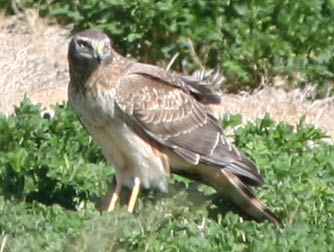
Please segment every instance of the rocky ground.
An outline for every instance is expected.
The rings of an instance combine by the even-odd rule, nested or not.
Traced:
[[[0,17],[0,112],[8,115],[13,112],[14,105],[18,105],[25,95],[36,103],[41,103],[48,108],[53,104],[62,102],[67,99],[68,72],[66,54],[71,29],[49,24],[44,20],[38,17],[35,12],[30,10],[17,16],[5,17]],[[313,89],[285,91],[279,88],[265,87],[253,94],[246,93],[236,94],[224,94],[222,105],[215,108],[220,114],[227,113],[241,113],[245,121],[252,121],[259,117],[263,117],[266,112],[270,113],[271,117],[277,121],[286,121],[294,125],[299,122],[301,117],[305,116],[307,122],[325,130],[333,139],[334,135],[334,98],[311,101],[308,99]]]

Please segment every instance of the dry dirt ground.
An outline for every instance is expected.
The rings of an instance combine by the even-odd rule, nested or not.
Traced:
[[[39,18],[34,11],[28,11],[20,15],[9,17],[0,16],[0,112],[8,115],[13,112],[14,105],[18,105],[26,94],[34,103],[41,103],[48,108],[50,104],[60,103],[67,99],[68,68],[66,56],[70,33],[70,28],[66,28],[55,25],[47,25],[45,20]],[[312,90],[294,90],[287,92],[282,89],[266,87],[252,94],[244,93],[236,95],[232,94],[224,94],[222,106],[214,108],[221,114],[226,113],[242,113],[244,121],[253,121],[258,117],[262,118],[266,112],[270,113],[271,117],[277,121],[286,121],[294,125],[299,122],[301,116],[307,116],[305,121],[325,130],[334,139],[334,98],[328,98],[311,102],[307,98]]]

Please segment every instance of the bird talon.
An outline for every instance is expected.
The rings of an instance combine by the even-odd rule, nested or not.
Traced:
[[[137,176],[134,180],[134,185],[132,189],[128,205],[128,211],[131,213],[133,213],[135,205],[136,204],[140,189],[140,180]]]
[[[117,184],[114,192],[113,193],[111,198],[110,201],[108,208],[108,212],[110,212],[114,210],[115,210],[118,200],[119,199],[122,186],[121,184]]]

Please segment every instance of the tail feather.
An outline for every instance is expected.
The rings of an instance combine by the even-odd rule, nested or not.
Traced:
[[[277,227],[282,227],[282,223],[279,217],[275,214],[261,201],[256,197],[244,183],[242,183],[240,179],[232,173],[231,173],[223,169],[222,168],[221,172],[225,178],[229,181],[230,185],[226,188],[221,186],[215,189],[223,193],[240,207],[253,218],[258,221],[262,221],[266,219],[274,223]]]
[[[228,170],[223,168],[217,170],[217,167],[207,166],[208,165],[203,166],[199,165],[200,166],[192,166],[192,168],[196,168],[192,172],[192,174],[198,174],[197,179],[215,188],[218,192],[222,194],[236,204],[239,208],[245,212],[251,217],[257,221],[261,221],[268,220],[274,223],[279,228],[283,227],[282,223],[279,217],[275,214],[261,201],[253,194],[248,186],[239,179],[240,178]],[[183,176],[188,175],[176,172]]]

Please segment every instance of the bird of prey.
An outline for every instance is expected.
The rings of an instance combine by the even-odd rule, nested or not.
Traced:
[[[94,30],[85,30],[74,35],[70,43],[68,53],[70,80],[68,90],[70,103],[84,126],[101,148],[107,161],[113,164],[116,170],[116,188],[110,200],[109,210],[115,209],[123,185],[131,188],[128,210],[133,212],[140,188],[156,187],[163,191],[167,191],[166,176],[173,173],[205,183],[227,197],[257,221],[269,220],[281,227],[280,219],[263,203],[255,197],[249,186],[262,186],[263,180],[255,163],[238,151],[224,136],[218,120],[210,109],[210,104],[220,104],[220,96],[205,83],[189,76],[184,76],[170,72],[156,66],[137,62],[120,55],[111,46],[111,39],[104,33]]]

